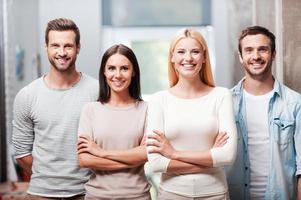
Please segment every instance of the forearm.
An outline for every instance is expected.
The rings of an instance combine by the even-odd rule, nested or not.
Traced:
[[[139,146],[137,147],[126,150],[120,151],[105,151],[104,155],[101,157],[105,158],[119,162],[127,164],[127,165],[136,166],[144,164],[147,160],[146,146]]]
[[[197,165],[180,161],[178,160],[171,160],[169,163],[167,170],[167,173],[180,175],[181,174],[189,174],[200,173],[204,171],[206,169],[208,169],[208,167]]]
[[[17,158],[16,160],[18,164],[25,172],[27,174],[30,176],[32,173],[32,165],[33,159],[32,155],[28,155],[26,156],[21,158]]]
[[[174,160],[183,161],[181,162],[190,163],[196,165],[198,165],[204,167],[213,167],[213,162],[211,154],[209,150],[205,151],[176,151],[172,154],[171,159]]]
[[[300,200],[301,200],[301,177],[300,179],[301,175],[300,174],[297,178],[297,199]]]
[[[121,162],[120,162],[104,158],[98,157],[88,153],[82,153],[78,155],[80,166],[84,168],[88,168],[96,170],[107,171],[112,171],[130,168],[135,167]]]

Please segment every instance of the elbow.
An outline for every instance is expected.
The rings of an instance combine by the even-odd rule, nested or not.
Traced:
[[[232,165],[234,162],[236,158],[236,153],[234,153],[231,155],[226,156],[224,161],[223,163],[224,167],[226,165]]]
[[[213,167],[217,167],[229,165],[232,165],[236,159],[236,152],[237,151],[225,154],[221,153],[223,154],[214,154],[216,155],[214,159],[213,160]]]

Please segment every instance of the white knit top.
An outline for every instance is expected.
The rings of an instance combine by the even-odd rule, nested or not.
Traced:
[[[162,91],[157,93],[152,96],[149,103],[148,120],[147,134],[151,134],[154,129],[164,132],[166,136],[176,150],[185,151],[203,151],[210,150],[214,165],[214,167],[209,169],[202,173],[182,175],[173,175],[165,173],[171,160],[159,154],[149,152],[148,157],[150,164],[152,170],[156,172],[162,172],[161,182],[160,186],[163,190],[174,193],[191,197],[201,197],[222,194],[227,192],[227,184],[223,167],[222,166],[230,164],[234,161],[236,153],[237,139],[237,135],[233,110],[232,97],[229,90],[221,87],[216,87],[210,92],[204,96],[192,99],[185,99],[177,97],[166,91]],[[214,140],[219,131],[226,131],[229,136],[227,143],[223,147],[213,148]]]

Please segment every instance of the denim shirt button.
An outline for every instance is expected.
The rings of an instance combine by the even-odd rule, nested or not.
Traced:
[[[245,187],[249,186],[247,185],[249,184],[245,184]]]
[[[248,170],[248,167],[245,167],[245,170]]]

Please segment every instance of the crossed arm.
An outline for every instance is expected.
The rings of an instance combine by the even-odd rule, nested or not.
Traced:
[[[204,151],[179,151],[175,150],[163,133],[154,129],[154,134],[148,136],[147,146],[150,146],[148,153],[153,154],[151,153],[160,154],[170,160],[166,172],[173,174],[187,174],[198,173],[202,172],[206,169],[213,167],[213,161],[211,155],[210,150]],[[214,146],[212,147],[221,147],[226,144],[229,137],[226,132],[222,132],[216,136]]]
[[[119,170],[124,169],[136,167],[144,164],[147,160],[146,151],[146,147],[144,142],[141,142],[140,146],[139,146],[126,150],[119,151],[117,150],[108,151],[103,149],[94,142],[90,137],[86,136],[80,136],[78,140],[78,146],[77,150],[79,159],[80,166],[82,167],[91,168],[96,170],[109,171]]]

